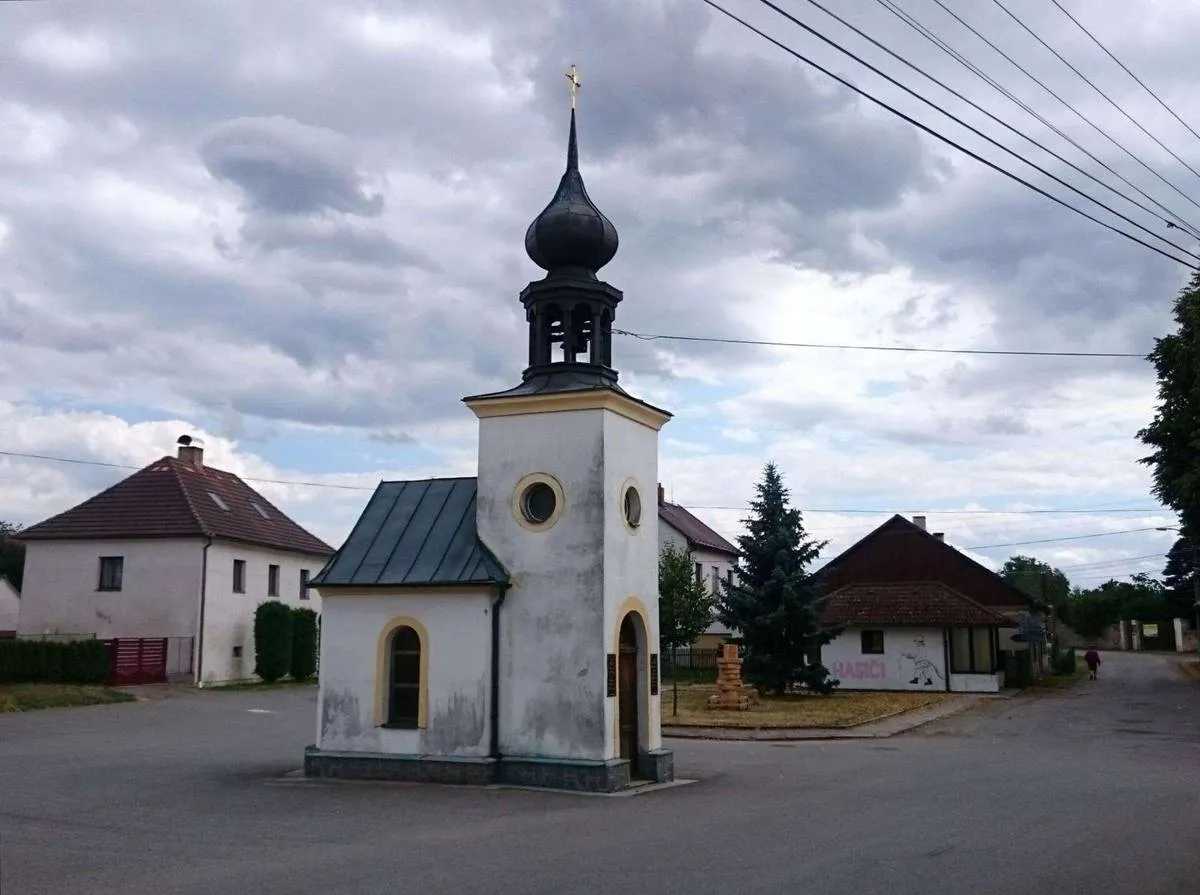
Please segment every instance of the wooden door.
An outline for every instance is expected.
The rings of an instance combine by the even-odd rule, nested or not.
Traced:
[[[632,761],[636,758],[638,747],[638,720],[639,710],[638,701],[637,644],[636,633],[631,616],[627,616],[622,625],[620,634],[618,670],[618,686],[619,754],[620,758]]]

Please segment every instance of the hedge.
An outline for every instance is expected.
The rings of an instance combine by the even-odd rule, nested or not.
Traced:
[[[292,610],[293,620],[290,674],[294,681],[305,681],[316,672],[318,643],[317,628],[317,613],[308,607],[297,607]]]
[[[64,641],[0,640],[0,683],[47,683],[102,684],[107,680],[111,662],[108,649],[104,642],[97,640]]]
[[[276,681],[288,674],[292,660],[293,618],[291,608],[277,600],[268,600],[258,606],[255,613],[254,634],[256,665],[254,673],[268,683]]]

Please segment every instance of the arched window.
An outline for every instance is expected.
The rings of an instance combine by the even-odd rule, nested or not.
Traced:
[[[387,725],[391,727],[408,727],[415,728],[419,725],[420,691],[421,644],[419,634],[411,627],[403,626],[396,629],[390,638],[389,693],[387,719]]]

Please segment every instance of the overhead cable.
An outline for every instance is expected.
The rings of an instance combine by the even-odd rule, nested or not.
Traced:
[[[928,134],[1022,185],[1081,216],[1158,254],[1191,269],[1196,269],[1192,264],[1080,209],[1013,173],[924,124],[786,45],[712,0],[702,0],[708,5],[806,64]]]

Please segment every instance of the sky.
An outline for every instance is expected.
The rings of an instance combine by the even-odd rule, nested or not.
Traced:
[[[0,362],[0,518],[27,525],[66,509],[175,448],[184,432],[203,439],[208,463],[241,474],[312,532],[339,546],[379,480],[475,474],[476,421],[460,398],[518,383],[527,353],[519,290],[542,274],[523,253],[523,231],[554,193],[565,158],[569,65],[578,64],[580,165],[591,197],[618,228],[622,247],[602,276],[625,293],[615,325],[640,334],[948,349],[1146,353],[1171,326],[1170,308],[1188,269],[1071,212],[855,94],[697,0],[511,0],[348,0],[320,5],[278,0],[48,0],[0,4]],[[1025,357],[784,347],[617,337],[613,357],[625,389],[675,414],[660,435],[660,474],[669,497],[734,538],[764,464],[773,460],[828,559],[895,513],[925,513],[930,529],[994,569],[1016,552],[1057,564],[1080,586],[1161,568],[1176,517],[1155,502],[1137,433],[1154,415],[1154,371],[1143,358]],[[1113,99],[1109,104],[991,0],[903,0],[902,7],[1057,128],[1038,122],[893,15],[882,0],[841,0],[831,6],[886,47],[1139,202],[1157,201],[1191,224],[1200,213],[1200,142],[1056,8],[1043,0],[1004,0],[1004,5]],[[727,8],[866,91],[1043,189],[1163,248],[1162,244],[942,116],[943,108],[1190,252],[1176,231],[1016,136],[801,0],[778,5],[932,100],[927,106],[754,0],[729,0]],[[1194,47],[1200,39],[1200,6],[1164,0],[1061,2],[1185,121],[1200,130]],[[954,11],[1071,105],[1071,112],[946,12]],[[1130,182],[1128,187],[1063,139],[1065,135]],[[1163,142],[1178,160],[1135,127],[1121,109]]]

